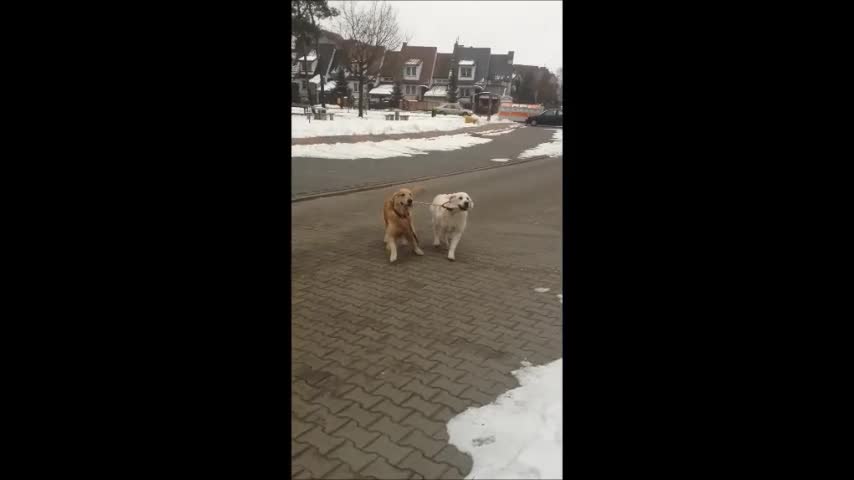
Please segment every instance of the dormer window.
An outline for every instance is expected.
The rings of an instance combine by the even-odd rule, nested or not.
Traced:
[[[465,79],[470,80],[474,78],[474,72],[475,68],[474,61],[470,60],[463,60],[459,62],[459,75],[460,79]]]
[[[404,63],[404,78],[407,79],[414,80],[419,78],[422,62],[420,59],[410,59]]]

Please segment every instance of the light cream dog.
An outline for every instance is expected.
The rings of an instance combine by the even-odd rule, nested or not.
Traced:
[[[474,207],[474,202],[467,193],[463,192],[449,194],[439,194],[433,200],[430,206],[434,237],[433,246],[438,247],[443,244],[449,247],[447,259],[455,261],[455,251],[465,229],[467,222],[468,211]]]

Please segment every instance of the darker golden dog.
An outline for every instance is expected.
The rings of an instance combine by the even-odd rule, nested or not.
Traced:
[[[411,211],[415,193],[422,192],[423,188],[417,187],[412,189],[402,188],[386,199],[383,208],[383,218],[385,226],[385,232],[384,241],[386,248],[390,253],[389,261],[393,264],[397,259],[397,250],[398,242],[403,245],[410,244],[415,254],[419,256],[425,254],[419,246]]]

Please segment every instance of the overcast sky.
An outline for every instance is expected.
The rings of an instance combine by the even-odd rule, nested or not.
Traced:
[[[389,1],[398,12],[398,19],[404,31],[411,34],[410,45],[437,47],[440,53],[452,53],[455,39],[459,37],[460,44],[468,47],[491,48],[492,53],[503,54],[514,50],[514,63],[547,67],[553,72],[562,65],[562,1]],[[330,6],[339,7],[340,1],[329,0]]]

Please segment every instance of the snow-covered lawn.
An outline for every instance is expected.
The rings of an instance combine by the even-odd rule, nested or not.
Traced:
[[[402,115],[409,115],[408,120],[389,121],[385,119],[385,115],[391,112],[369,110],[365,112],[365,118],[358,118],[358,109],[340,109],[336,108],[327,110],[335,114],[332,121],[309,120],[304,117],[292,116],[292,138],[304,138],[322,136],[383,135],[390,134],[456,130],[476,126],[472,123],[466,124],[461,116],[443,116],[431,117],[430,113],[416,112],[401,112]]]
[[[549,142],[543,143],[536,146],[521,153],[518,157],[520,159],[528,158],[543,155],[554,157],[562,155],[562,130],[554,129],[551,141]]]
[[[541,366],[527,366],[512,373],[519,379],[521,386],[503,394],[494,403],[478,408],[471,408],[451,419],[448,424],[449,442],[463,452],[469,453],[473,458],[472,470],[467,479],[562,479],[562,358],[549,364]]]
[[[358,117],[358,109],[351,109],[341,108],[336,105],[327,105],[327,111],[334,114],[334,120],[309,120],[303,116],[292,115],[292,138],[305,138],[322,136],[381,135],[390,134],[456,130],[486,124],[513,122],[493,116],[493,120],[487,121],[487,117],[479,117],[477,124],[465,123],[463,117],[454,115],[438,115],[434,117],[428,112],[411,112],[401,111],[400,115],[409,115],[408,120],[389,121],[385,119],[385,115],[393,112],[381,110],[365,110],[363,119]],[[292,113],[302,114],[304,109],[297,107],[292,107]],[[316,108],[322,108],[319,104]]]
[[[412,138],[374,142],[337,143],[327,144],[299,145],[292,145],[292,156],[335,159],[386,158],[404,156],[425,155],[432,151],[447,151],[459,149],[490,142],[491,139],[474,137],[468,134],[456,134],[425,138]]]

